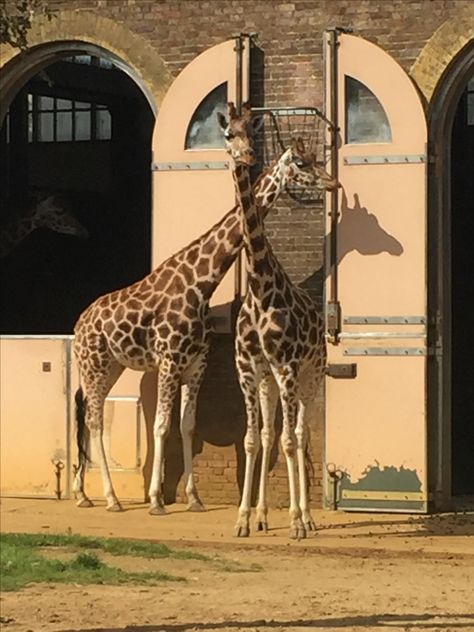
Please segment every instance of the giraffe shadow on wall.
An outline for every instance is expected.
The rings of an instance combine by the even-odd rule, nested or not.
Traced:
[[[193,456],[201,454],[205,444],[219,448],[233,446],[235,458],[227,456],[221,462],[211,456],[207,465],[197,465],[196,472],[200,479],[199,485],[205,490],[211,478],[215,485],[220,477],[228,485],[229,477],[222,474],[222,470],[231,467],[235,469],[232,479],[235,486],[236,502],[243,487],[245,460],[243,441],[246,430],[245,411],[234,362],[234,345],[233,334],[215,334],[212,343],[205,378],[199,393],[196,428],[193,445]],[[376,216],[360,203],[359,195],[355,194],[353,206],[349,206],[346,194],[342,192],[341,209],[338,225],[338,264],[348,254],[355,251],[364,256],[374,256],[384,253],[399,257],[403,252],[403,245],[382,227]],[[164,498],[166,503],[175,503],[178,497],[178,486],[184,470],[181,439],[179,429],[179,398],[176,399],[171,427],[165,450]],[[147,437],[147,452],[143,469],[144,489],[148,490],[151,478],[151,469],[153,457],[153,428],[157,399],[157,378],[155,372],[144,374],[141,383],[141,393]],[[318,306],[322,306],[322,292],[325,279],[325,267],[321,267],[299,284],[309,291]],[[279,456],[279,441],[282,427],[281,412],[278,407],[275,423],[275,439],[270,458],[270,471],[274,469]],[[252,496],[253,502],[257,496],[258,477],[255,476]],[[259,472],[259,460],[255,469]],[[322,416],[319,410],[318,421]]]
[[[377,216],[361,204],[358,193],[354,193],[354,203],[350,208],[346,194],[343,190],[341,199],[340,216],[337,226],[337,241],[338,245],[337,264],[341,263],[348,254],[354,251],[364,256],[373,256],[386,253],[392,256],[401,256],[404,250],[401,243],[381,226]],[[322,306],[323,288],[327,276],[326,267],[322,266],[303,281],[299,285],[309,291],[318,306]],[[331,233],[325,237],[323,253],[326,252],[327,244],[331,239]]]

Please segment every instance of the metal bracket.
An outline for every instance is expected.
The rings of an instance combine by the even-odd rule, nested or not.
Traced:
[[[348,379],[352,379],[356,378],[357,374],[357,363],[351,363],[349,364],[329,364],[326,368],[326,375],[330,377],[341,379],[341,378]]]
[[[151,168],[152,172],[157,171],[190,171],[199,170],[203,171],[220,170],[229,170],[229,161],[211,161],[203,162],[197,161],[195,162],[180,162],[152,163]]]
[[[416,154],[414,155],[378,155],[356,156],[348,156],[344,157],[343,161],[345,165],[365,165],[374,164],[378,165],[385,164],[418,164],[427,162],[426,155],[422,154]]]
[[[426,317],[422,316],[400,316],[348,316],[344,317],[344,324],[353,325],[362,325],[366,324],[371,325],[383,325],[387,324],[392,325],[407,325],[426,324]]]
[[[354,347],[345,349],[344,348],[343,355],[350,356],[423,356],[427,355],[427,349],[422,347],[415,347],[399,348],[395,347],[391,348],[377,347],[370,347],[366,348],[362,347]]]
[[[328,301],[326,308],[327,320],[327,326],[328,332],[333,342],[337,342],[339,334],[341,330],[341,307],[339,301]]]

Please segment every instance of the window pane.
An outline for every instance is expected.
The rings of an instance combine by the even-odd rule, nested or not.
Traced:
[[[38,122],[38,141],[49,142],[54,140],[54,113],[39,113],[37,118]]]
[[[109,60],[103,58],[99,58],[99,66],[105,69],[112,69],[113,67],[113,63]]]
[[[91,115],[90,111],[75,111],[75,140],[91,140]]]
[[[216,88],[207,95],[200,104],[194,113],[187,131],[185,147],[187,149],[224,148],[224,140],[222,132],[217,123],[217,112],[226,113],[227,93],[227,83],[223,83]]]
[[[33,96],[31,93],[27,95],[28,107],[28,111],[32,111],[33,109]]]
[[[91,56],[89,55],[77,55],[75,57],[74,55],[74,60],[77,64],[78,63],[89,65],[91,64]]]
[[[30,112],[28,114],[28,142],[32,142],[33,140],[33,114],[34,113]]]
[[[58,112],[57,116],[56,141],[72,141],[72,112]]]
[[[85,102],[75,101],[75,109],[78,110],[90,110],[91,108],[91,103],[87,102]]]
[[[56,101],[56,106],[58,110],[71,110],[72,108],[72,101],[67,99],[62,99],[58,98]]]
[[[346,143],[356,143],[391,142],[391,131],[387,116],[384,109],[375,95],[363,84],[352,77],[346,76],[345,80],[346,102]]]
[[[50,111],[54,110],[54,98],[45,96],[39,96],[38,99],[38,110],[41,111],[49,110]]]
[[[111,139],[111,124],[112,126],[111,116],[109,111],[105,109],[106,110],[96,110],[96,129],[97,127],[96,135],[97,139],[102,140],[107,140]]]

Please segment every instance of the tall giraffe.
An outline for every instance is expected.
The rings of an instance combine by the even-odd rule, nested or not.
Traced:
[[[46,228],[59,233],[75,236],[81,238],[88,238],[88,232],[70,212],[65,208],[65,200],[60,196],[55,194],[36,202],[31,203],[25,212],[15,219],[10,221],[7,225],[0,230],[0,258],[6,257],[21,241],[38,228]]]
[[[189,510],[203,510],[194,481],[192,465],[192,439],[194,431],[197,396],[207,362],[211,325],[208,315],[210,298],[236,257],[242,245],[242,227],[240,209],[236,206],[206,233],[163,263],[146,277],[130,286],[100,297],[83,312],[75,327],[74,350],[79,369],[81,386],[76,395],[77,434],[79,451],[79,464],[73,487],[79,507],[92,505],[84,491],[84,480],[87,461],[87,435],[91,434],[102,475],[108,511],[119,511],[121,507],[113,488],[103,443],[103,409],[106,396],[125,368],[143,371],[158,370],[158,402],[154,425],[154,456],[149,494],[151,514],[164,514],[165,510],[161,491],[164,459],[164,444],[169,431],[173,402],[181,385],[181,414],[180,427],[183,443],[184,480]],[[315,164],[314,157],[293,146],[285,151],[280,157],[256,182],[256,199],[265,214],[289,181],[313,187],[330,178],[327,173]]]
[[[316,529],[309,510],[305,456],[309,431],[308,410],[325,370],[326,356],[323,316],[318,313],[308,294],[292,283],[271,248],[264,231],[263,218],[259,212],[250,182],[249,167],[256,161],[252,146],[252,135],[255,127],[248,104],[242,107],[242,116],[238,115],[232,103],[228,107],[229,120],[221,113],[219,121],[224,133],[227,150],[234,159],[233,172],[237,196],[243,217],[244,243],[247,255],[248,290],[237,319],[236,348],[236,362],[240,385],[244,396],[247,418],[247,431],[244,442],[246,457],[245,477],[235,536],[248,536],[250,532],[251,490],[256,457],[262,443],[262,463],[257,510],[257,528],[267,530],[267,508],[266,487],[268,475],[270,451],[274,440],[274,420],[279,395],[281,401],[283,416],[281,442],[288,469],[290,500],[290,538],[305,538],[308,530]],[[323,184],[330,191],[340,185],[335,180],[327,179]],[[259,408],[262,414],[262,429],[259,433]],[[299,477],[299,499],[297,487],[297,469]]]

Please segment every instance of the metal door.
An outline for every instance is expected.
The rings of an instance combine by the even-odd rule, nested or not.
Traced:
[[[427,134],[425,116],[418,94],[408,75],[385,51],[362,38],[335,30],[326,34],[326,92],[328,109],[339,128],[338,140],[332,151],[342,188],[332,201],[339,213],[332,212],[327,227],[327,267],[326,298],[329,339],[328,377],[326,384],[326,500],[340,508],[389,511],[427,511],[427,462],[426,373],[427,356],[426,221],[426,150]]]
[[[71,336],[2,336],[0,340],[1,392],[0,404],[1,496],[17,496],[56,497],[57,490],[61,490],[61,497],[68,497],[70,477],[69,441],[70,427],[69,373],[71,350]],[[60,472],[59,487],[56,475],[56,471]]]
[[[204,51],[184,69],[172,84],[164,99],[158,115],[153,138],[153,266],[157,265],[205,232],[235,204],[235,195],[228,159],[217,123],[216,111],[225,109],[226,101],[245,102],[249,96],[249,68],[250,42],[247,36],[239,36]],[[235,295],[235,265],[217,289],[212,301],[217,328],[222,331],[230,331],[229,306]]]

